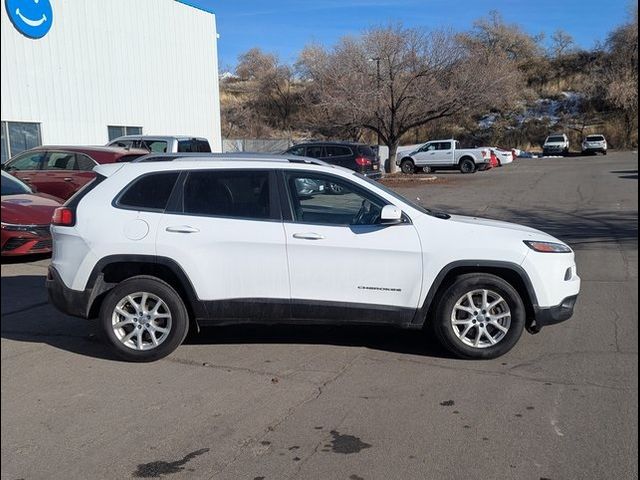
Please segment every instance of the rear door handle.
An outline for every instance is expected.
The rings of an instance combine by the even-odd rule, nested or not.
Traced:
[[[295,233],[294,232],[293,237],[297,239],[314,240],[320,240],[325,238],[324,236],[319,234],[310,232],[311,233]]]
[[[73,178],[71,177],[66,177],[65,176],[64,181],[69,182],[73,181]]]
[[[199,232],[199,229],[197,228],[186,225],[182,225],[178,226],[170,226],[165,229],[167,232],[176,233],[195,233]]]

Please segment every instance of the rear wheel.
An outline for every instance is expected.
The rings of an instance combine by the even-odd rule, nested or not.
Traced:
[[[432,320],[432,328],[437,338],[445,348],[458,357],[473,359],[487,359],[499,357],[509,351],[518,341],[524,329],[525,323],[525,307],[518,293],[508,282],[494,275],[478,273],[459,276],[439,299],[435,316]]]
[[[473,160],[466,158],[467,159],[463,159],[460,163],[459,166],[461,173],[466,174],[474,173],[476,170],[476,166]]]
[[[415,166],[414,162],[410,159],[403,159],[401,162],[400,166],[402,173],[409,174],[413,174],[415,171]]]
[[[126,361],[145,362],[157,360],[170,354],[183,342],[188,330],[188,314],[182,299],[172,287],[163,281],[151,276],[136,276],[123,281],[109,292],[102,303],[99,316],[99,321],[104,338],[118,356]]]

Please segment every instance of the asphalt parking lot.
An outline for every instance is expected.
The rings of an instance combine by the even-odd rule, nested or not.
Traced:
[[[477,362],[450,359],[434,342],[415,332],[376,328],[298,327],[229,327],[205,330],[166,359],[150,364],[129,364],[113,360],[94,334],[91,323],[60,314],[47,304],[43,285],[48,259],[2,263],[2,407],[2,479],[108,479],[112,478],[283,479],[579,479],[638,478],[638,154],[611,152],[608,156],[517,160],[515,164],[479,174],[437,173],[442,182],[426,184],[417,181],[395,188],[431,208],[514,221],[540,228],[572,244],[583,284],[574,319],[533,336],[525,334],[512,352],[496,360]]]

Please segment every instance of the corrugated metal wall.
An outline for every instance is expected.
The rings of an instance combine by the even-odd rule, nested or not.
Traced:
[[[103,144],[107,142],[107,125],[142,126],[145,134],[181,134],[207,137],[215,151],[221,151],[216,28],[214,15],[172,0],[119,0],[97,1],[75,0],[51,0],[53,11],[53,25],[46,36],[37,40],[26,38],[15,29],[8,18],[2,1],[1,37],[1,120],[40,122],[43,144]]]

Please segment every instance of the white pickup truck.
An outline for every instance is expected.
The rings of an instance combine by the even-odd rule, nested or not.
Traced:
[[[435,170],[454,169],[458,169],[463,173],[473,173],[479,170],[490,168],[490,163],[491,153],[489,148],[461,149],[459,141],[452,139],[447,140],[436,140],[427,142],[409,153],[406,153],[398,156],[397,164],[400,166],[402,172],[407,174],[414,173],[418,167],[427,173]]]

